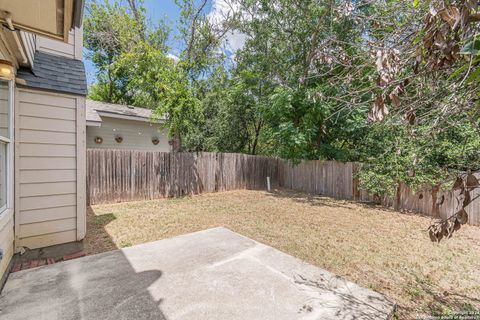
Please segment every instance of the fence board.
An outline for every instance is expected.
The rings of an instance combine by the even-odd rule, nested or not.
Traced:
[[[446,218],[456,212],[460,206],[453,191],[440,191],[430,187],[423,188],[414,193],[404,184],[399,185],[396,196],[378,199],[359,189],[359,182],[355,174],[362,168],[360,163],[345,163],[334,161],[302,161],[296,164],[283,160],[260,156],[228,153],[169,153],[129,150],[87,149],[87,200],[89,204],[109,203],[191,195],[210,192],[244,189],[267,189],[266,176],[271,178],[272,187],[279,187],[323,195],[335,198],[368,202],[374,201],[388,207],[393,207],[397,210],[414,212],[436,217]],[[469,224],[480,225],[480,190],[475,190],[471,195],[475,200],[466,208],[469,218]],[[440,205],[436,204],[438,198],[443,196],[445,201]],[[480,178],[480,173],[475,174]]]
[[[266,189],[266,176],[272,177],[272,184],[275,184],[278,173],[277,159],[239,154],[193,153],[168,153],[128,150],[88,149],[87,154],[87,198],[89,204],[109,203],[190,195],[206,192],[223,191],[249,188],[250,189]]]

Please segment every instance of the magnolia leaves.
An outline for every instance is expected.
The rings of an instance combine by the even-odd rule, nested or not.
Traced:
[[[375,54],[375,59],[376,71],[378,75],[376,82],[377,86],[381,88],[385,88],[390,85],[391,85],[400,70],[400,62],[399,51],[395,49],[385,49],[381,50],[377,50]],[[370,122],[382,121],[389,112],[387,104],[390,103],[397,107],[400,105],[399,95],[405,91],[402,83],[401,85],[396,86],[392,92],[384,97],[383,92],[376,94],[371,110],[368,115],[368,118]]]
[[[453,232],[459,230],[461,226],[460,222],[457,219],[453,220],[448,219],[450,220],[446,220],[441,224],[435,224],[430,226],[429,228],[429,232],[430,240],[433,242],[439,242],[444,238],[450,238],[453,234]]]
[[[389,110],[387,106],[389,104],[396,108],[401,107],[401,101],[400,97],[404,94],[405,90],[405,86],[408,84],[408,80],[404,80],[403,82],[394,87],[394,88],[389,94],[385,96],[382,92],[376,94],[372,107],[368,115],[368,120],[371,122],[380,122],[389,114]],[[405,113],[404,117],[407,122],[411,125],[415,124],[416,117],[414,109],[411,106]]]
[[[447,66],[451,66],[458,58],[458,54],[460,50],[458,43],[459,38],[455,31],[451,29],[450,22],[455,26],[455,21],[453,17],[454,13],[448,14],[446,9],[441,12],[445,12],[445,16],[448,21],[443,20],[442,16],[438,14],[434,11],[427,14],[424,20],[424,33],[422,41],[423,47],[418,47],[416,51],[416,58],[414,66],[414,72],[418,74],[420,63],[424,60],[430,69],[438,69]],[[452,12],[456,12],[459,10],[452,10]]]
[[[384,87],[391,83],[394,79],[395,75],[399,72],[400,66],[400,62],[399,51],[395,49],[385,49],[381,50],[377,50],[376,55],[376,70],[378,74],[377,83],[380,87]]]
[[[405,92],[405,87],[409,84],[409,80],[406,79],[396,84],[395,79],[401,71],[401,63],[400,52],[395,49],[385,49],[381,50],[377,50],[375,56],[376,71],[378,75],[376,82],[377,86],[382,89],[382,92],[377,92],[371,109],[368,115],[368,120],[371,122],[378,122],[383,120],[389,113],[388,104],[398,109],[401,105],[401,97]],[[405,120],[412,126],[415,122],[416,118],[414,109],[411,108],[405,112]]]
[[[382,121],[389,112],[384,100],[382,94],[378,94],[376,97],[371,110],[368,115],[368,120],[372,122]]]
[[[459,192],[457,199],[460,205],[460,209],[453,215],[446,219],[438,221],[432,224],[428,229],[429,235],[432,242],[439,242],[444,238],[450,238],[454,232],[459,230],[463,224],[468,223],[468,214],[465,209],[473,200],[471,194],[472,191],[480,186],[478,179],[472,174],[470,173],[465,175],[457,177],[452,188],[454,191]],[[442,199],[440,204],[442,204],[444,200],[444,195],[439,199]]]
[[[459,44],[464,36],[468,33],[469,25],[472,21],[471,16],[471,12],[475,10],[477,6],[477,0],[464,0],[454,2],[448,5],[442,2],[442,6],[439,10],[432,6],[424,19],[424,26],[422,32],[422,39],[423,47],[418,47],[416,53],[417,56],[413,71],[418,72],[420,63],[424,61],[429,68],[433,70],[451,66],[459,59],[460,48]]]

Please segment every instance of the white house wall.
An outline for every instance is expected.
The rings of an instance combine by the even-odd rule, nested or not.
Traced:
[[[152,125],[148,122],[113,118],[102,116],[102,123],[100,127],[92,126],[87,127],[87,148],[123,149],[168,152],[170,151],[170,146],[168,143],[168,137],[166,129],[160,129],[160,125]],[[123,141],[119,144],[115,139],[116,134],[123,137]],[[96,137],[100,137],[104,140],[100,145],[94,142]],[[157,137],[159,142],[156,146],[152,142],[152,137]]]
[[[16,247],[26,247],[32,249],[79,240],[84,237],[85,227],[84,181],[80,177],[84,177],[85,139],[84,98],[70,95],[57,94],[28,89],[16,88],[16,101],[15,184],[16,209],[15,207]]]

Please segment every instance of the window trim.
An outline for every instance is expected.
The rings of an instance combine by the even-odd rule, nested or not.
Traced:
[[[13,80],[5,80],[0,80],[7,83],[8,89],[8,98],[9,132],[9,138],[0,135],[0,142],[6,144],[6,204],[0,208],[0,219],[4,217],[7,212],[14,207],[14,200],[13,196],[14,192],[14,179],[13,175],[14,169],[14,138],[13,140],[14,134],[14,87]]]
[[[9,147],[9,143],[4,141],[4,139],[0,139],[0,147],[4,147],[5,144],[5,155],[6,159],[5,166],[6,175],[5,188],[5,193],[6,201],[4,205],[0,207],[0,217],[2,216],[4,212],[8,209],[9,203],[9,194],[8,190],[9,184],[8,178],[9,176],[8,163],[9,153],[8,151]],[[2,137],[0,136],[0,138],[4,138]]]

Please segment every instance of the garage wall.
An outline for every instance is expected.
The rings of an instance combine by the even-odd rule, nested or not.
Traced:
[[[123,149],[168,152],[170,151],[170,146],[168,143],[168,137],[166,129],[160,129],[160,125],[152,125],[148,122],[122,119],[112,118],[102,116],[102,123],[100,127],[92,126],[87,127],[87,148]],[[115,139],[115,135],[121,135],[123,139],[122,143],[117,143]],[[95,144],[95,138],[100,136],[103,140],[102,144]],[[159,142],[156,146],[152,142],[152,137],[157,137]]]
[[[85,232],[85,105],[85,98],[68,95],[49,93],[41,91],[19,88],[16,95],[16,123],[15,164],[15,194],[16,198],[15,221],[17,247],[23,246],[31,249],[75,241],[83,239]]]

